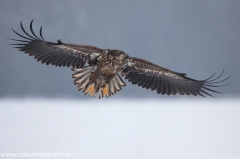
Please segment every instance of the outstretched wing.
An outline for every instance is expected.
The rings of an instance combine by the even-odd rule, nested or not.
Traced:
[[[174,72],[168,69],[159,66],[144,60],[138,58],[134,58],[130,57],[128,62],[125,66],[121,73],[123,77],[124,77],[133,84],[138,84],[138,86],[142,86],[142,87],[147,89],[151,88],[151,90],[156,90],[158,94],[165,94],[169,95],[171,94],[190,95],[195,95],[195,96],[199,95],[204,97],[204,95],[208,95],[213,97],[212,95],[205,91],[215,92],[216,93],[221,93],[209,88],[210,87],[221,87],[218,85],[214,85],[216,84],[224,81],[228,79],[229,77],[220,81],[215,81],[222,75],[224,71],[223,71],[221,75],[214,79],[211,78],[215,75],[215,73],[209,78],[205,80],[197,80],[186,77],[186,75],[187,74]],[[220,86],[224,86],[226,85],[222,85]]]
[[[34,34],[32,27],[33,19],[30,24],[30,28],[32,35],[28,34],[23,27],[21,21],[21,26],[22,30],[25,34],[25,36],[22,35],[18,33],[14,30],[12,29],[15,33],[24,39],[25,40],[9,39],[16,41],[21,42],[16,44],[10,44],[12,45],[16,45],[15,49],[16,48],[32,56],[39,61],[48,65],[51,64],[57,66],[80,67],[84,66],[86,62],[90,63],[95,61],[97,56],[103,52],[103,49],[98,48],[93,46],[85,45],[66,44],[61,42],[59,39],[57,43],[49,42],[45,41],[42,36],[42,26],[40,29],[40,34],[41,38],[40,38]]]

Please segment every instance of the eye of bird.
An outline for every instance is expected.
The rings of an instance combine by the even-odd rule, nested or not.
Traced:
[[[121,54],[121,56],[124,60],[126,57],[126,55],[125,54]]]

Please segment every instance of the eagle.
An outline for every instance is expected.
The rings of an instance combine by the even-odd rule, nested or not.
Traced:
[[[22,30],[25,35],[20,34],[13,29],[11,30],[23,39],[8,39],[17,42],[13,44],[15,49],[16,48],[35,58],[38,61],[44,64],[62,67],[71,67],[74,72],[71,77],[75,79],[73,84],[77,85],[78,90],[83,90],[84,95],[89,94],[90,98],[99,95],[99,98],[106,96],[107,98],[121,90],[126,85],[121,76],[133,84],[155,91],[159,94],[174,95],[178,94],[183,95],[205,96],[206,95],[214,97],[210,92],[221,93],[211,88],[214,87],[219,87],[228,85],[229,84],[221,85],[218,84],[226,80],[231,76],[219,81],[218,79],[223,75],[224,71],[217,77],[213,79],[215,73],[210,77],[204,80],[197,80],[187,77],[185,73],[180,73],[172,71],[171,70],[157,65],[140,58],[132,57],[120,50],[112,49],[102,49],[94,46],[86,45],[80,45],[67,43],[63,43],[60,39],[55,42],[51,42],[45,41],[42,35],[42,25],[40,28],[40,37],[35,34],[33,30],[33,19],[30,24],[31,35],[24,28],[21,21],[20,25]]]

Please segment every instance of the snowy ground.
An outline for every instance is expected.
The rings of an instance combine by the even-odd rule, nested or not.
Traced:
[[[64,152],[70,153],[70,158],[77,159],[240,159],[240,100],[234,99],[227,99],[175,100],[114,100],[108,100],[88,99],[83,100],[33,99],[0,99],[0,152],[41,152],[45,153]]]

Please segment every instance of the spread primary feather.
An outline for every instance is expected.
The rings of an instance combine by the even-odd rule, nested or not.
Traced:
[[[105,97],[109,97],[122,89],[126,85],[118,73],[123,77],[133,84],[137,84],[138,86],[155,91],[159,94],[165,94],[169,95],[173,94],[201,96],[207,95],[212,96],[209,92],[220,93],[210,87],[219,87],[228,85],[229,84],[221,85],[216,85],[226,80],[230,77],[217,81],[222,75],[224,70],[221,75],[214,79],[212,79],[215,74],[206,80],[196,80],[188,77],[183,73],[178,73],[162,67],[142,59],[129,56],[125,52],[114,49],[102,49],[94,46],[70,44],[64,43],[59,40],[56,43],[45,41],[42,35],[42,26],[40,29],[40,37],[36,36],[32,28],[33,19],[30,24],[30,30],[32,34],[27,33],[21,22],[21,28],[25,35],[21,35],[12,29],[17,35],[23,38],[23,40],[13,39],[9,39],[19,43],[12,44],[21,51],[22,51],[33,57],[39,61],[48,65],[72,67],[73,73],[72,77],[75,78],[74,84],[78,85],[78,90],[83,90],[84,95],[88,93],[91,98],[99,94],[99,98]]]

